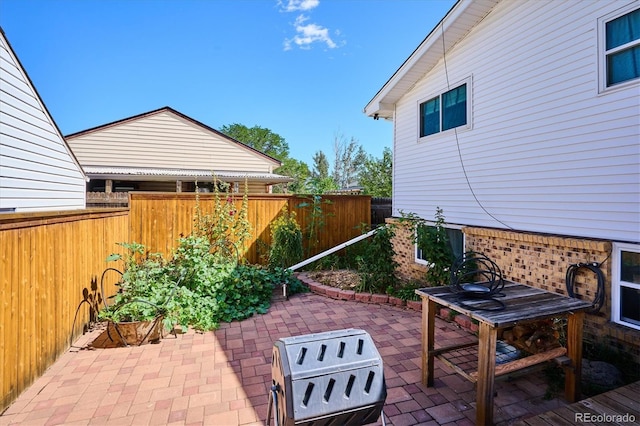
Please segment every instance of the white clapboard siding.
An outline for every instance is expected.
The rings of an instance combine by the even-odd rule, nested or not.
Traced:
[[[4,33],[0,32],[0,209],[20,211],[80,209],[85,207],[85,176],[44,105],[5,37]]]
[[[638,84],[602,93],[598,92],[598,19],[630,2],[501,1],[473,30],[446,54],[446,63],[442,59],[395,104],[395,115],[393,204],[396,213],[412,212],[431,220],[438,206],[442,208],[447,222],[464,225],[510,228],[518,230],[625,241],[640,242],[640,88]],[[448,89],[466,79],[471,79],[469,99],[472,103],[471,129],[458,129],[418,139],[419,103]]]
[[[73,135],[68,135],[67,140],[81,164],[88,166],[108,166],[150,168],[262,172],[269,173],[279,166],[278,162],[268,157],[180,116],[169,109],[165,108],[154,113]]]

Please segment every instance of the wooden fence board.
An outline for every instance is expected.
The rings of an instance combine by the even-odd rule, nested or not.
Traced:
[[[9,316],[7,315],[6,311],[10,303],[10,295],[8,289],[8,283],[9,279],[8,274],[2,273],[0,276],[0,343],[2,343],[2,348],[0,348],[0,365],[7,365],[7,360],[5,354],[5,346],[8,344],[9,336],[5,331],[7,326],[11,325]],[[2,395],[2,399],[0,401],[0,407],[5,406],[5,396],[9,394],[9,390],[8,386],[10,383],[7,377],[0,373],[0,395]],[[5,255],[6,256],[0,256],[0,270],[5,271],[9,270],[10,266],[8,262],[9,256]],[[6,237],[4,233],[0,233],[0,247],[8,247],[5,243]]]
[[[313,200],[311,196],[300,196],[281,194],[249,194],[248,200],[247,216],[252,228],[252,237],[246,247],[245,258],[251,263],[265,263],[261,257],[271,242],[270,225],[283,208],[296,212],[296,217],[303,231],[307,232],[314,220],[319,224],[317,231],[317,244],[305,247],[305,253],[311,255],[335,246],[361,234],[361,225],[370,226],[371,199],[367,196],[347,196],[341,195],[323,196],[320,205],[322,212],[319,216],[313,214]],[[158,252],[167,257],[171,256],[180,235],[190,235],[193,231],[193,221],[198,203],[202,215],[213,214],[215,206],[215,194],[199,194],[196,202],[196,195],[192,193],[179,193],[135,192],[130,194],[131,240],[143,243],[150,252]],[[230,198],[238,212],[242,204],[242,195],[235,194]],[[228,196],[220,194],[220,203],[226,203]]]
[[[76,308],[83,299],[83,289],[90,290],[106,266],[105,260],[117,242],[129,240],[129,218],[127,209],[106,211],[84,210],[80,211],[34,214],[8,214],[0,217],[0,335],[0,412],[4,411],[14,399],[52,364],[82,332],[84,326],[88,321],[89,309],[81,309],[75,326],[74,319]],[[115,276],[104,291],[109,295],[115,291]]]

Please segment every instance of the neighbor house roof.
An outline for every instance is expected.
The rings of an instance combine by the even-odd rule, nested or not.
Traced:
[[[273,170],[281,165],[280,161],[169,107],[159,109],[68,135],[67,140],[88,175],[94,178],[117,179],[145,178],[145,180],[162,180],[170,177],[185,180],[203,176],[213,176],[255,180],[274,183],[292,181],[287,177],[275,174]]]
[[[474,26],[478,24],[493,8],[501,0],[459,0],[384,85],[364,108],[365,114],[370,117],[392,119],[395,105],[400,98],[406,93],[443,58],[443,52],[448,51],[468,34]]]
[[[136,121],[146,117],[152,116],[164,112],[169,112],[186,120],[207,131],[236,144],[239,147],[252,151],[256,154],[264,157],[266,160],[271,161],[280,166],[281,162],[275,158],[268,155],[258,150],[232,138],[207,125],[188,116],[168,106],[166,106],[155,110],[143,113],[130,117],[115,121],[78,132],[66,135],[67,140],[74,139],[93,133],[99,132],[109,128]]]

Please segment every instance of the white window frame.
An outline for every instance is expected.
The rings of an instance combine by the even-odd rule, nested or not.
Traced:
[[[607,56],[635,45],[640,45],[640,40],[636,40],[608,51],[606,51],[606,23],[627,14],[639,8],[637,3],[633,2],[628,5],[598,19],[597,24],[598,44],[597,42],[598,56],[598,83],[599,85],[598,92],[602,93],[614,91],[636,85],[640,85],[640,77],[620,83],[611,86],[607,86]]]
[[[414,262],[422,265],[431,266],[433,264],[424,259],[419,258],[419,248],[416,242],[414,245]],[[462,226],[453,226],[445,225],[444,227],[448,229],[462,230]],[[466,235],[462,231],[463,253],[466,246]],[[435,222],[428,222],[424,225],[431,226],[435,226]]]
[[[636,324],[625,321],[621,318],[620,306],[621,300],[621,287],[625,287],[634,288],[640,290],[640,284],[632,283],[626,281],[622,281],[620,276],[621,272],[620,267],[621,251],[640,253],[640,245],[627,243],[618,243],[614,242],[612,249],[612,267],[611,290],[611,320],[615,323],[635,329],[640,330],[640,324]]]
[[[443,89],[432,93],[428,96],[419,99],[416,106],[418,119],[417,122],[417,138],[419,142],[440,135],[456,131],[466,131],[472,129],[472,110],[473,94],[472,75],[466,78],[449,85],[449,87]],[[440,98],[440,109],[441,115],[443,110],[442,101],[442,96],[443,94],[464,84],[467,85],[466,93],[467,97],[466,108],[466,114],[467,120],[466,124],[446,130],[442,130],[442,115],[440,121],[440,130],[436,133],[424,136],[420,136],[421,130],[421,105],[426,102],[437,97]]]

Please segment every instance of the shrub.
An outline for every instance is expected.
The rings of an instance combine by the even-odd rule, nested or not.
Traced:
[[[425,277],[430,286],[440,286],[449,284],[451,266],[455,258],[444,225],[444,217],[442,209],[437,207],[435,217],[436,220],[433,226],[429,225],[425,220],[412,213],[407,214],[402,213],[401,223],[408,224],[413,230],[413,243],[417,245],[422,251],[424,259],[427,259],[429,264]]]
[[[111,254],[106,261],[123,261],[124,265],[120,281],[116,284],[119,288],[116,294],[109,297],[110,302],[98,315],[98,319],[119,322],[150,321],[161,315],[165,317],[166,325],[172,325],[174,319],[171,315],[170,301],[177,287],[177,280],[170,272],[170,268],[159,254],[146,254],[142,244],[134,243],[120,243],[128,252],[123,256],[119,254]]]
[[[397,283],[396,269],[398,265],[394,258],[394,253],[392,240],[395,235],[395,229],[391,224],[379,228],[368,242],[363,254],[358,259],[358,272],[361,278],[361,282],[356,290],[363,292],[382,293],[389,287],[395,287]]]
[[[193,235],[197,237],[205,237],[209,240],[212,251],[218,251],[225,256],[233,256],[237,260],[243,257],[246,251],[246,244],[251,236],[251,224],[248,219],[248,184],[245,179],[245,187],[240,208],[236,206],[236,197],[232,194],[221,194],[219,188],[227,184],[218,180],[214,174],[214,191],[213,214],[203,214],[200,204],[199,192],[196,192],[196,206],[193,220],[194,224]]]
[[[282,268],[291,266],[298,262],[302,259],[303,255],[302,233],[299,225],[296,220],[296,215],[294,211],[290,213],[284,208],[279,216],[271,223],[271,230],[272,242],[270,251],[268,264],[271,269],[278,267]]]

